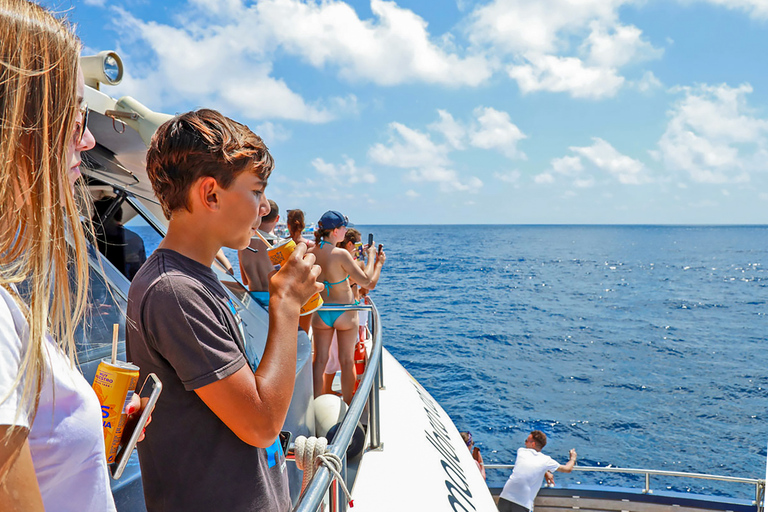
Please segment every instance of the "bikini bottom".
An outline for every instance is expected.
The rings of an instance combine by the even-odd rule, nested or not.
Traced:
[[[340,316],[341,316],[348,311],[327,311],[319,310],[315,313],[317,313],[321,321],[327,325],[328,327],[333,328],[333,326]],[[359,301],[355,301],[355,303],[351,304],[336,304],[326,303],[325,306],[340,306],[355,305],[359,305]]]

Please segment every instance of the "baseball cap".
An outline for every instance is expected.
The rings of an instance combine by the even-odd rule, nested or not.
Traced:
[[[323,214],[318,222],[319,229],[328,230],[332,230],[344,226],[350,226],[353,224],[350,224],[347,217],[336,211],[328,211]]]

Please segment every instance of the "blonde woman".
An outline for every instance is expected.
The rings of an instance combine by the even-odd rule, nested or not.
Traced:
[[[79,175],[80,154],[96,144],[86,126],[88,108],[83,102],[84,84],[79,65],[80,44],[68,25],[34,3],[23,0],[0,0],[0,152],[3,156],[0,175],[0,509],[15,511],[115,511],[107,471],[99,401],[88,383],[74,366],[74,330],[84,311],[88,278],[85,240],[73,194],[73,186]]]

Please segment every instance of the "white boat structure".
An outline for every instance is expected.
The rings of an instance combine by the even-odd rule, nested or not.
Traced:
[[[349,489],[357,511],[420,510],[440,511],[444,510],[493,511],[496,505],[450,417],[418,382],[383,348],[383,331],[375,305],[363,306],[369,310],[370,345],[369,360],[358,390],[328,449],[342,460],[341,474]],[[155,129],[172,116],[153,112],[131,97],[113,98],[100,89],[120,82],[123,64],[113,51],[81,59],[86,81],[85,99],[90,109],[89,127],[98,145],[85,155],[82,169],[89,192],[98,203],[96,229],[103,257],[92,259],[90,320],[82,326],[78,355],[85,377],[91,380],[97,363],[109,350],[112,323],[119,323],[124,333],[126,301],[131,274],[127,261],[140,253],[142,258],[166,233],[166,220],[149,184],[145,169],[145,153]],[[295,390],[284,428],[296,436],[314,436],[315,430],[311,343],[306,334],[300,331],[295,376]],[[250,359],[259,359],[265,348],[268,318],[267,312],[232,274],[227,274],[225,261],[213,268],[231,296],[246,328],[246,353]],[[301,496],[302,474],[289,456],[288,468],[292,501],[297,511],[346,510],[347,502],[325,466],[320,468]],[[112,489],[120,512],[145,510],[138,464],[135,458]],[[366,425],[364,450],[348,460],[346,452],[360,420]]]
[[[499,489],[488,489],[449,415],[384,347],[385,332],[374,304],[362,307],[369,310],[369,359],[361,384],[328,449],[342,460],[341,475],[350,491],[356,511],[494,511]],[[127,248],[120,257],[92,257],[90,318],[80,329],[78,357],[85,377],[92,380],[98,360],[111,352],[112,323],[119,323],[124,334],[125,313],[130,274],[128,260],[162,238],[167,224],[145,173],[145,151],[156,128],[172,116],[153,112],[131,97],[115,99],[101,91],[101,86],[118,84],[122,76],[122,62],[113,51],[81,59],[87,85],[85,97],[91,111],[89,125],[98,145],[86,154],[82,170],[91,195],[102,204],[97,224],[106,226],[113,220],[121,220],[122,239],[107,248]],[[763,512],[765,480],[613,468],[585,468],[576,466],[576,471],[607,471],[645,474],[645,486],[636,490],[605,487],[543,488],[534,505],[537,512],[595,511],[636,512],[700,512],[706,510],[741,512]],[[297,436],[315,435],[315,414],[312,387],[311,340],[300,331],[295,372],[295,391],[284,428]],[[349,504],[328,468],[320,467],[300,496],[302,474],[293,462],[288,463],[293,510],[304,512],[346,510]],[[246,328],[248,358],[259,358],[265,347],[268,313],[220,263],[213,266],[235,304]],[[736,481],[755,486],[754,499],[738,500],[654,490],[649,483],[652,478],[679,476]],[[135,457],[119,481],[113,481],[113,491],[119,512],[145,511],[138,461]],[[360,421],[366,425],[364,449],[349,460],[345,455]],[[126,251],[139,231],[142,235],[141,250]],[[487,465],[486,469],[511,472],[511,466]]]

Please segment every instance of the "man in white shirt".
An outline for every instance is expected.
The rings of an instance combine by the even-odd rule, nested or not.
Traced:
[[[517,454],[513,472],[506,483],[500,495],[498,506],[499,512],[527,512],[533,510],[533,502],[542,484],[543,479],[546,474],[548,482],[554,483],[554,479],[551,474],[552,471],[570,473],[575,465],[577,454],[573,448],[569,453],[570,457],[568,463],[561,465],[555,460],[541,452],[547,441],[546,435],[538,429],[530,433],[525,442],[525,448],[519,448]]]

